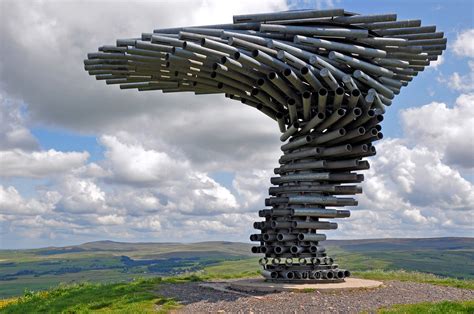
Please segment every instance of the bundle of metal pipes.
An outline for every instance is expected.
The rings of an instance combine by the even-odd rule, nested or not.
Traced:
[[[263,276],[271,281],[330,282],[341,281],[351,273],[339,268],[320,245],[327,237],[318,230],[337,229],[337,224],[323,219],[349,217],[350,211],[330,208],[358,205],[353,197],[340,197],[362,193],[362,188],[354,184],[363,181],[364,177],[355,171],[369,169],[369,163],[362,158],[376,154],[373,142],[383,138],[380,125],[387,106],[391,105],[395,95],[432,61],[436,60],[446,47],[446,37],[433,26],[421,26],[421,20],[397,20],[397,14],[361,15],[338,9],[326,10],[303,10],[234,16],[233,24],[210,25],[163,29],[158,29],[135,38],[117,40],[116,45],[100,47],[98,52],[88,54],[88,59],[84,61],[85,69],[98,80],[105,80],[106,84],[118,84],[121,89],[161,90],[165,93],[178,92],[192,92],[198,95],[219,93],[257,109],[275,121],[281,133],[283,155],[275,172],[266,205],[272,209],[262,209],[258,215],[266,220],[253,224],[262,233],[251,235],[250,239],[260,243],[252,248],[252,252],[266,255],[260,261]]]

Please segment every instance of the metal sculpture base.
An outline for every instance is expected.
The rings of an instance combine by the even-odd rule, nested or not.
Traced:
[[[332,280],[324,279],[298,279],[288,280],[276,279],[278,280],[272,279],[265,279],[265,282],[274,283],[287,283],[292,284],[296,283],[307,284],[312,284],[331,283],[341,283],[345,282],[345,279],[330,279]]]
[[[253,294],[254,292],[265,293],[270,293],[286,291],[291,292],[306,292],[310,291],[329,292],[329,293],[346,290],[369,289],[374,289],[382,286],[384,282],[371,280],[355,278],[348,278],[339,282],[329,281],[315,281],[311,280],[295,282],[296,281],[271,281],[263,279],[243,279],[220,282],[206,283],[202,284],[203,286],[222,291],[222,289],[229,289],[226,291],[235,291]]]

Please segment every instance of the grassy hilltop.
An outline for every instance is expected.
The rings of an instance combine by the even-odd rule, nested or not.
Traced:
[[[159,286],[171,283],[185,283],[218,278],[232,278],[245,277],[256,273],[246,271],[238,273],[236,269],[247,269],[248,262],[243,264],[239,261],[230,261],[220,265],[203,268],[202,275],[179,276],[164,278],[159,277],[135,280],[131,282],[102,284],[84,283],[61,286],[45,291],[27,292],[23,297],[0,300],[0,312],[16,314],[25,313],[88,313],[92,312],[105,313],[167,313],[182,306],[175,299],[158,296],[157,291]],[[355,273],[359,277],[382,280],[390,280],[413,281],[445,286],[451,286],[466,289],[474,289],[474,280],[464,280],[438,277],[434,275],[413,272],[397,271],[366,271]],[[452,313],[474,313],[474,301],[466,301],[454,302],[446,301],[439,303],[422,303],[411,305],[398,305],[388,308],[379,309],[377,313],[412,313],[416,314],[425,313],[437,313],[441,314]]]
[[[66,312],[85,313],[92,311],[132,313],[165,312],[179,306],[175,300],[159,297],[155,292],[157,286],[171,282],[183,282],[256,276],[259,269],[256,257],[249,253],[251,244],[227,242],[205,242],[189,244],[171,243],[123,243],[108,241],[98,241],[75,246],[46,248],[26,250],[0,250],[0,313]],[[339,241],[333,240],[326,243],[329,252],[339,264],[351,270],[356,276],[367,279],[413,281],[470,289],[474,289],[474,238],[434,238],[430,239],[386,239]],[[440,309],[436,313],[445,313],[447,308],[454,313],[474,311],[474,302],[448,303],[435,305]],[[422,304],[412,308],[402,307],[385,310],[391,313],[418,313],[425,308],[433,308],[432,304]]]
[[[256,276],[259,269],[257,258],[249,253],[250,244],[226,242],[206,242],[189,244],[169,243],[121,243],[109,241],[100,241],[75,246],[22,250],[0,250],[0,312],[9,313],[63,312],[84,313],[92,312],[127,313],[167,312],[180,306],[176,300],[161,297],[155,292],[158,286],[168,283],[198,281],[220,278],[235,278]],[[474,238],[434,238],[430,239],[386,239],[339,241],[327,241],[326,245],[331,255],[336,257],[338,263],[351,270],[356,276],[367,279],[413,281],[474,290]],[[474,302],[443,302],[438,304],[423,304],[402,306],[379,310],[383,313],[474,313]]]

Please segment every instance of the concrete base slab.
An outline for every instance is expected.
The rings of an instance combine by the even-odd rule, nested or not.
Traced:
[[[373,289],[382,286],[383,282],[356,278],[346,278],[344,282],[336,283],[316,283],[300,284],[282,283],[268,282],[263,279],[247,279],[228,282],[228,288],[244,292],[276,292],[287,291],[302,292],[314,290],[325,292],[331,292],[343,290],[360,289]]]

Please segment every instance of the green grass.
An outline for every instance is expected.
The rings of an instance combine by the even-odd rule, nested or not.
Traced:
[[[212,279],[229,279],[250,277],[254,277],[259,275],[259,271],[261,268],[258,263],[258,258],[252,258],[248,259],[244,259],[236,261],[226,261],[222,262],[217,265],[205,267],[202,271],[195,273],[200,277],[207,280]]]
[[[447,286],[465,289],[469,289],[474,290],[474,280],[465,280],[453,278],[436,276],[436,275],[418,272],[410,272],[402,270],[392,271],[376,270],[371,271],[365,271],[353,272],[353,276],[359,278],[379,280],[391,280],[408,281],[432,284],[435,285]]]
[[[139,276],[142,277],[156,277],[156,274],[142,274],[124,273],[116,269],[107,269],[103,270],[97,270],[83,271],[75,273],[69,273],[58,275],[51,275],[35,276],[31,275],[27,276],[22,276],[15,280],[9,281],[0,281],[0,297],[9,297],[22,295],[25,289],[35,291],[49,289],[61,284],[71,284],[83,282],[108,283],[129,281]]]
[[[423,303],[403,305],[396,305],[392,307],[380,309],[377,313],[384,314],[418,314],[422,313],[437,314],[447,314],[470,313],[474,313],[474,301],[455,302],[447,301],[437,303]]]
[[[0,309],[1,313],[88,313],[92,312],[103,313],[147,313],[166,312],[179,306],[175,300],[168,298],[162,298],[153,293],[155,286],[163,281],[158,277],[151,279],[143,279],[128,283],[102,284],[83,283],[66,286],[62,285],[58,287],[47,291],[33,292],[26,291],[23,296],[12,302],[6,303],[4,307]]]

